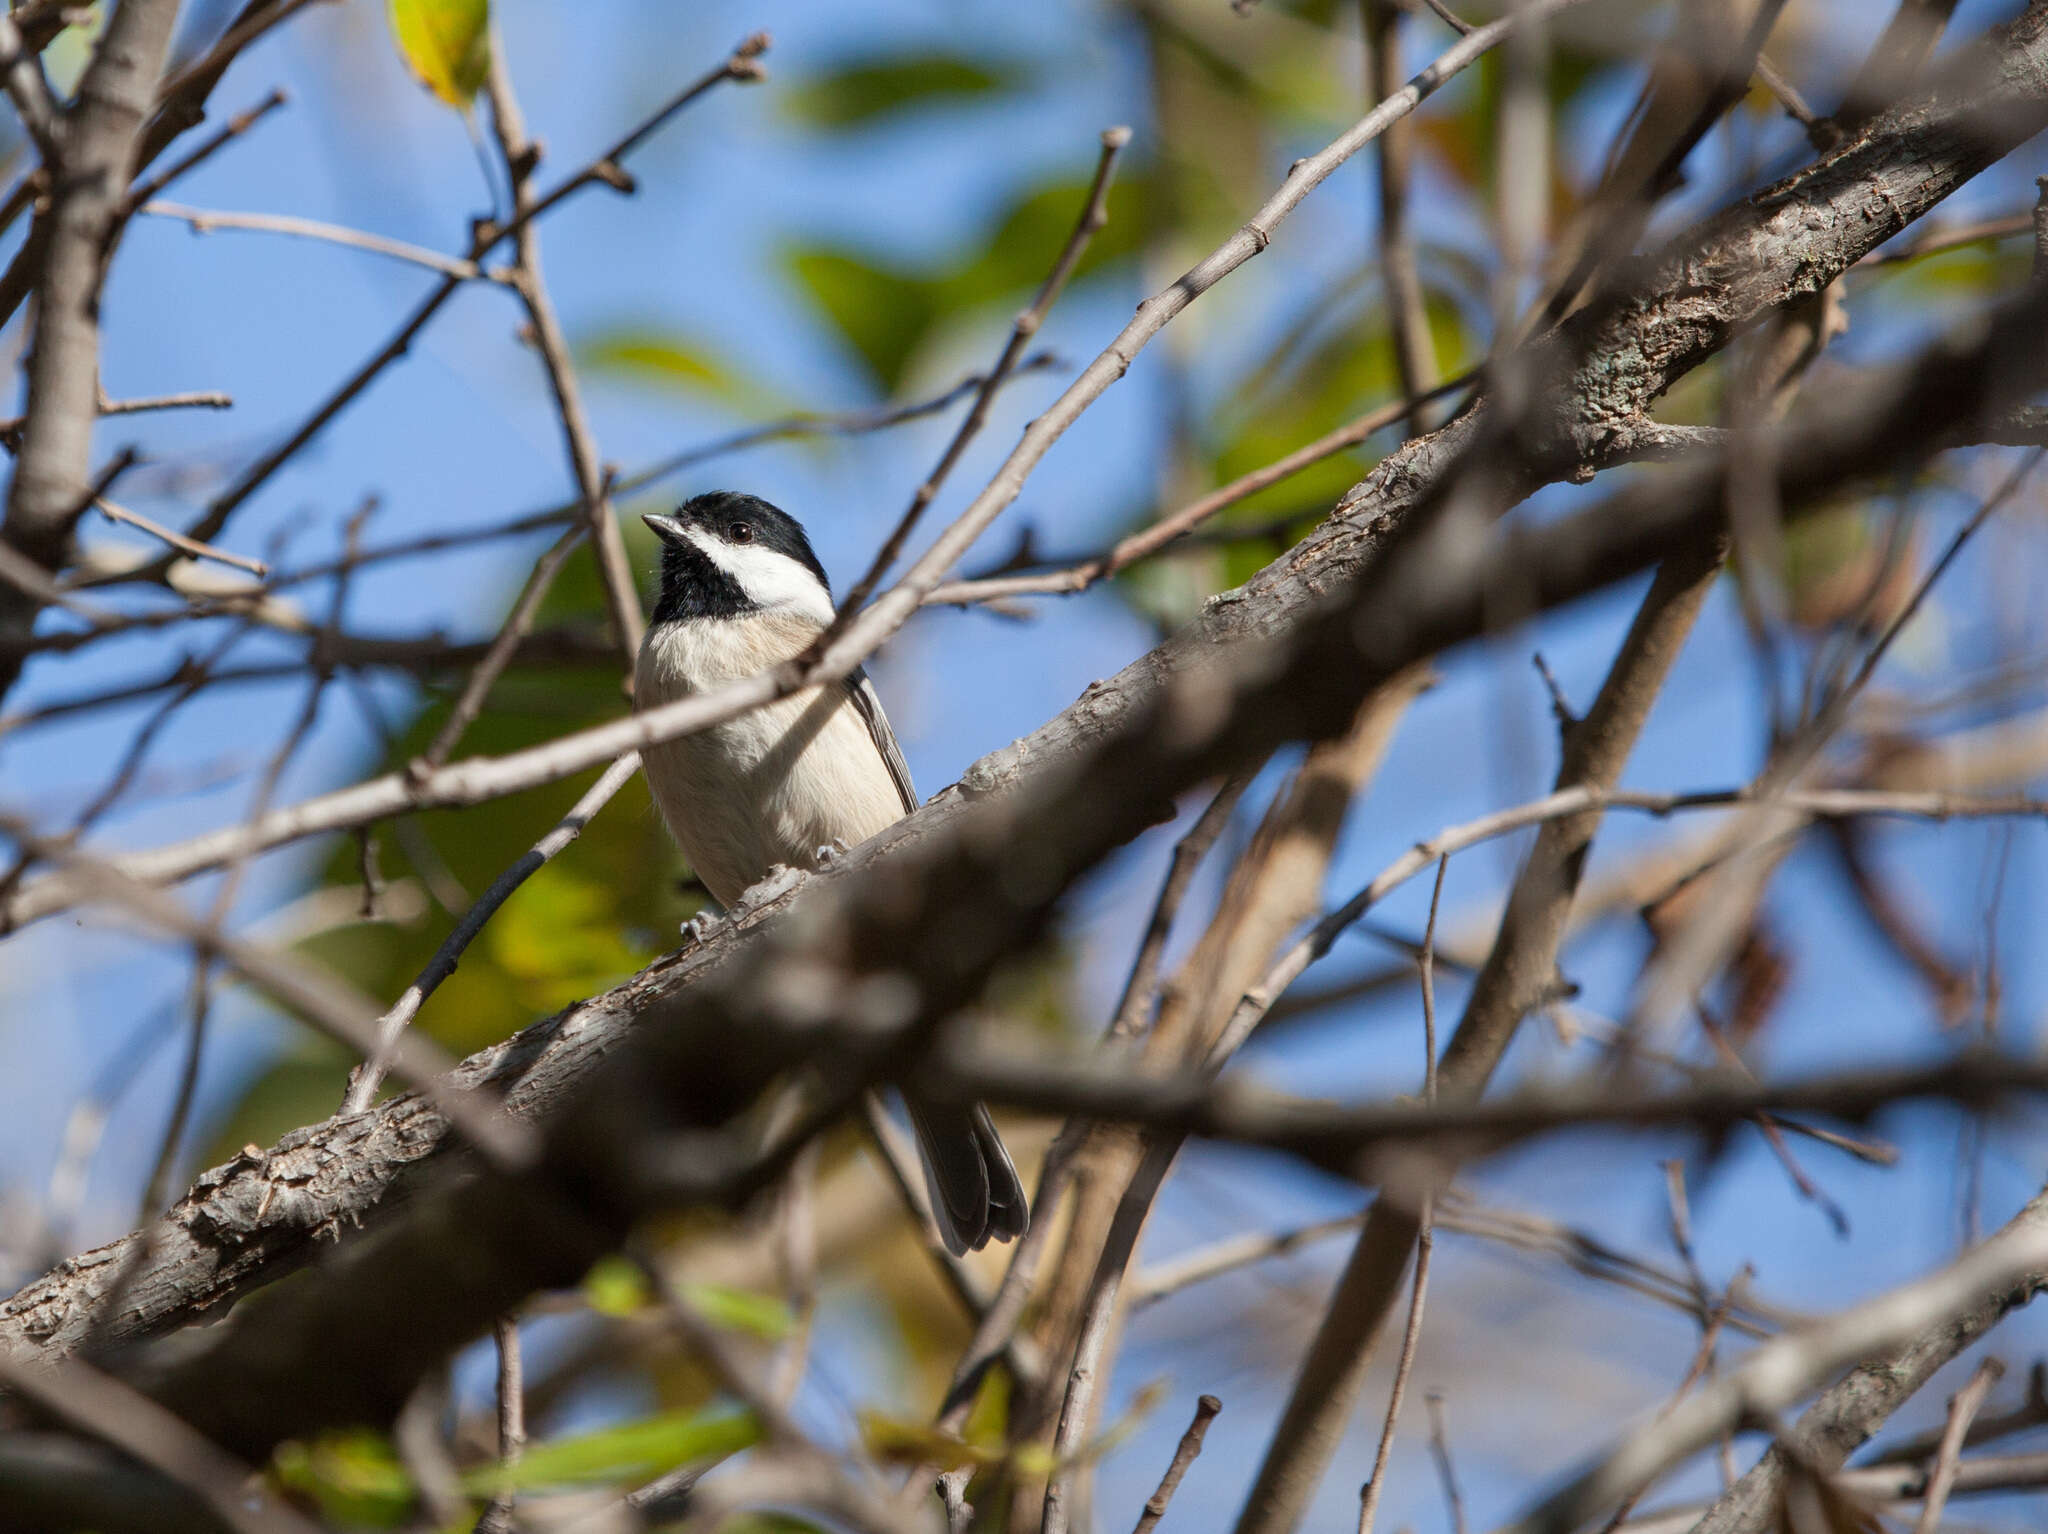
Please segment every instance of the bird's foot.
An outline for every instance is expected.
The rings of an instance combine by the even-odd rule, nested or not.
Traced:
[[[707,907],[681,924],[680,931],[687,947],[703,944],[727,918]]]
[[[729,912],[730,917],[738,918],[772,903],[790,889],[802,876],[802,871],[787,864],[778,863],[772,865],[760,880],[743,892]]]
[[[839,858],[851,850],[850,846],[843,838],[818,846],[813,853],[813,860],[816,867],[820,869],[828,867]]]

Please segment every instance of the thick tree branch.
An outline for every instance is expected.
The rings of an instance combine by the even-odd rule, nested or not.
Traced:
[[[1299,735],[1337,731],[1376,681],[1450,643],[1642,568],[1679,542],[1710,536],[1724,515],[1723,470],[1711,464],[1563,521],[1518,530],[1488,546],[1411,536],[1336,609],[1309,599],[1265,616],[1301,628],[1283,666],[1276,646],[1240,636],[1227,664],[1162,669],[1158,654],[1130,669],[1120,696],[1092,689],[1089,704],[981,764],[956,788],[823,874],[796,879],[702,946],[471,1061],[450,1084],[499,1084],[515,1114],[554,1108],[545,1171],[442,1185],[387,1207],[377,1237],[266,1304],[261,1326],[218,1329],[197,1354],[157,1377],[161,1397],[251,1457],[276,1436],[394,1409],[418,1371],[537,1286],[568,1282],[644,1208],[744,1194],[774,1173],[716,1136],[668,1140],[667,1126],[716,1126],[785,1062],[819,1056],[814,1014],[789,1017],[788,1005],[915,994],[916,1016],[859,1030],[862,1064],[826,1071],[830,1091],[845,1096],[900,1065],[927,1028],[971,997],[990,964],[1035,937],[1063,884],[1150,819],[1160,798]],[[365,1217],[402,1171],[440,1150],[445,1127],[415,1099],[401,1098],[368,1114],[297,1133],[275,1151],[212,1172],[155,1232],[113,1334],[146,1336],[303,1263],[316,1239]],[[2048,297],[2037,296],[1855,390],[1838,391],[1780,452],[1787,505],[1928,449],[1953,416],[1974,410],[2014,361],[2043,366],[2029,339],[2048,316]],[[124,1260],[120,1243],[73,1263],[0,1308],[0,1338],[13,1349],[77,1345],[88,1298]],[[310,1392],[301,1359],[354,1354],[400,1304],[412,1324],[364,1377]],[[988,870],[1023,838],[1034,847],[1034,881]],[[659,1057],[600,1071],[629,1031]],[[1727,1098],[1746,1112],[1792,1105],[1753,1088]],[[758,930],[803,890],[805,915]],[[573,1216],[559,1213],[563,1175],[574,1178]],[[1483,1105],[1462,1111],[1469,1126],[1494,1122]],[[907,965],[913,982],[869,985]]]
[[[1298,1523],[1349,1424],[1382,1328],[1393,1313],[1423,1224],[1423,1206],[1412,1199],[1381,1198],[1374,1204],[1303,1363],[1239,1523],[1240,1534],[1292,1528]],[[1551,986],[1574,895],[1601,815],[1596,810],[1545,822],[1510,892],[1500,927],[1442,1061],[1439,1088],[1454,1100],[1468,1100],[1482,1093],[1523,1016]],[[1555,788],[1603,791],[1615,785],[1663,683],[1721,567],[1721,548],[1707,543],[1675,554],[1660,569],[1588,715],[1567,727]]]
[[[301,837],[367,823],[407,810],[471,804],[545,783],[730,719],[808,686],[848,675],[905,622],[976,539],[1014,501],[1027,477],[1068,427],[1123,374],[1150,340],[1204,293],[1266,249],[1276,228],[1339,166],[1522,24],[1539,20],[1580,0],[1530,0],[1515,16],[1475,30],[1321,151],[1295,162],[1278,190],[1229,239],[1174,282],[1140,303],[1137,314],[1053,404],[1030,423],[993,478],[903,577],[805,664],[794,664],[500,759],[472,759],[421,777],[395,773],[122,863],[123,871],[148,882],[167,882]],[[221,495],[190,533],[210,539],[236,506],[364,387],[432,315],[445,289],[437,288],[392,341],[294,435]],[[0,931],[61,909],[73,896],[61,874],[27,885],[0,912]],[[539,214],[582,181],[573,178],[494,237]]]
[[[740,945],[750,923],[491,1054],[517,1100],[574,1091],[563,1075],[526,1076],[552,1044],[571,1049],[590,1088],[552,1128],[547,1171],[421,1188],[380,1218],[381,1234],[266,1304],[262,1327],[230,1324],[183,1362],[157,1360],[144,1374],[162,1397],[235,1446],[260,1448],[270,1435],[387,1411],[423,1363],[444,1354],[533,1285],[567,1281],[641,1209],[743,1193],[774,1169],[738,1160],[718,1135],[668,1139],[669,1129],[715,1128],[780,1061],[805,1055],[818,1036],[787,1015],[791,984],[834,955],[858,955],[855,977],[795,992],[837,998],[902,994],[858,979],[891,974],[915,931],[917,1015],[865,1037],[859,1077],[900,1064],[924,1031],[974,989],[996,955],[1032,937],[1059,888],[1115,841],[1141,828],[1160,795],[1234,765],[1283,738],[1337,730],[1366,687],[1413,659],[1641,568],[1719,528],[1722,483],[1711,466],[1557,524],[1521,529],[1483,549],[1348,518],[1242,592],[1212,604],[1198,624],[1036,735],[982,764],[953,792],[828,875],[804,880],[806,916]],[[1787,501],[1927,450],[1948,422],[1998,403],[2014,362],[2041,363],[2016,337],[2038,336],[2047,306],[2038,299],[1938,348],[1903,375],[1889,375],[1784,444]],[[236,1239],[282,1248],[213,1290],[215,1304],[306,1256],[310,1231],[368,1210],[351,1178],[395,1174],[391,1161],[321,1165],[331,1135],[374,1133],[405,1108],[405,1101],[302,1135],[304,1183],[229,1177],[250,1204],[223,1206]],[[309,1392],[302,1360],[356,1350],[401,1302],[414,1323],[369,1377]],[[134,1336],[189,1313],[192,1281],[237,1253],[233,1242],[190,1241],[185,1270],[161,1273],[154,1316],[128,1328]],[[1433,500],[1459,439],[1454,425],[1373,479],[1355,508],[1408,472],[1407,507]],[[1030,780],[1029,825],[1044,888],[991,876],[984,859],[1015,843],[1020,829],[1024,795],[998,792]],[[3,1325],[34,1314],[51,1338],[72,1322],[76,1291],[44,1287],[48,1307],[10,1301]],[[634,1017],[657,1061],[591,1075]],[[1376,546],[1391,545],[1339,613],[1323,605]],[[443,1127],[414,1102],[412,1160],[438,1149]],[[325,1170],[324,1198],[300,1197],[289,1228],[274,1207]],[[1287,667],[1266,639],[1297,632]],[[774,998],[748,989],[771,972],[781,977]],[[578,1215],[560,1215],[566,1176]],[[1206,663],[1227,647],[1235,663],[1225,671]]]
[[[1893,1405],[1916,1389],[1935,1368],[2013,1309],[2028,1302],[2048,1281],[2048,1194],[2037,1195],[2001,1231],[1945,1269],[1761,1346],[1738,1366],[1633,1434],[1607,1456],[1509,1528],[1509,1534],[1562,1534],[1602,1512],[1692,1453],[1746,1422],[1784,1409],[1843,1366],[1856,1370],[1805,1417],[1795,1432],[1802,1446],[1811,1440],[1820,1455],[1818,1468],[1836,1466],[1869,1430],[1854,1424],[1890,1397]],[[1775,1511],[1775,1495],[1761,1492],[1762,1477],[1748,1487],[1738,1486],[1698,1526],[1701,1534],[1740,1527],[1765,1527]],[[1759,1495],[1772,1495],[1762,1518],[1737,1520],[1722,1509],[1753,1505]]]
[[[125,194],[137,162],[137,138],[152,102],[178,8],[175,0],[130,0],[116,10],[80,83],[75,102],[48,131],[52,204],[47,217],[48,239],[39,270],[35,339],[28,366],[28,402],[1,535],[8,547],[49,571],[59,567],[74,524],[89,506],[92,440],[99,402],[99,295],[121,222]],[[0,585],[0,636],[15,640],[27,634],[42,603],[11,585]],[[4,692],[20,669],[19,653],[0,648],[0,692]]]

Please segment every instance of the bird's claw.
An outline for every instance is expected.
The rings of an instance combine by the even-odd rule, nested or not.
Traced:
[[[771,903],[789,890],[802,876],[802,871],[787,864],[777,863],[772,865],[760,880],[743,892],[728,913],[730,917],[737,918]]]
[[[693,946],[703,943],[723,922],[725,918],[706,907],[681,924],[680,931],[687,945]]]

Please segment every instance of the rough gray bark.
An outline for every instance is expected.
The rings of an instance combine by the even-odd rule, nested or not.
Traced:
[[[40,270],[33,349],[28,364],[28,402],[0,539],[38,565],[51,570],[59,564],[76,520],[87,509],[92,438],[99,411],[99,303],[105,268],[122,223],[122,207],[178,9],[177,0],[125,0],[115,11],[79,86],[75,103],[57,120],[53,135],[58,161],[47,167],[53,188],[46,249]],[[26,637],[42,604],[38,598],[10,582],[0,582],[0,638]],[[22,662],[18,651],[0,647],[0,694],[12,684]]]
[[[267,1300],[256,1315],[124,1361],[137,1380],[226,1445],[258,1456],[281,1437],[390,1413],[420,1372],[533,1287],[569,1281],[648,1209],[743,1195],[773,1171],[738,1158],[718,1127],[780,1066],[825,1046],[846,1051],[835,1091],[902,1064],[927,1030],[974,991],[991,963],[1033,937],[1066,882],[1151,820],[1174,792],[1279,740],[1338,729],[1364,690],[1401,664],[1521,615],[1497,601],[1505,589],[1534,611],[1631,572],[1720,525],[1719,477],[1704,470],[1559,524],[1519,531],[1482,552],[1427,538],[1405,514],[1439,496],[1456,456],[1479,437],[1484,409],[1395,455],[1316,538],[1242,589],[1211,602],[1196,623],[1033,735],[975,765],[958,787],[827,875],[790,883],[748,920],[788,913],[746,942],[734,930],[469,1062],[464,1077],[504,1085],[522,1111],[549,1117],[551,1156],[541,1174],[418,1180],[429,1161],[446,1161],[439,1120],[408,1098],[289,1137],[270,1154],[217,1169],[149,1235],[154,1248],[110,1333],[131,1340],[168,1330],[277,1276],[374,1214],[378,1230]],[[1845,416],[1800,434],[1787,495],[1933,447],[1950,421],[1992,403],[2014,349],[2005,338],[2038,336],[2048,306],[2038,300],[1906,369],[1915,392],[1880,409],[1859,395]],[[102,1248],[0,1308],[0,1346],[75,1346],[88,1296],[103,1291],[124,1255]],[[888,999],[905,974],[915,985],[915,1016],[879,1016],[851,1034],[844,1018],[789,1015],[790,975],[827,977],[811,997]],[[1153,726],[1194,689],[1210,695],[1193,714],[1221,722],[1198,740]],[[1772,260],[1816,228],[1831,261],[1848,253],[1825,222],[1791,228]],[[305,1359],[371,1356],[371,1367],[306,1374]],[[1362,580],[1341,612],[1322,599]],[[636,1060],[607,1065],[631,1031]],[[1031,847],[1030,877],[1007,852]],[[2041,51],[2038,4],[2027,48]],[[1522,479],[1564,471],[1548,459]]]
[[[569,1282],[647,1211],[744,1197],[776,1175],[719,1129],[782,1068],[810,1061],[849,1103],[867,1080],[900,1072],[934,1026],[973,996],[992,965],[1034,939],[1063,888],[1186,786],[1293,737],[1336,731],[1387,672],[1501,622],[1504,588],[1538,607],[1570,600],[1719,529],[1724,513],[1722,470],[1711,464],[1481,548],[1411,534],[1340,603],[1302,606],[1292,647],[1240,644],[1209,668],[1183,664],[1162,705],[1094,714],[1108,689],[1093,689],[1053,736],[1093,732],[1085,771],[1034,771],[1031,740],[1011,746],[921,812],[823,874],[791,879],[733,929],[475,1059],[464,1075],[503,1083],[523,1111],[547,1116],[550,1152],[539,1172],[414,1181],[446,1134],[420,1103],[407,1099],[291,1136],[271,1154],[222,1167],[150,1235],[160,1246],[112,1333],[132,1338],[173,1327],[304,1260],[322,1236],[378,1226],[243,1318],[124,1361],[133,1378],[229,1449],[260,1458],[279,1438],[392,1413],[418,1374],[532,1289]],[[1859,470],[1878,472],[1933,449],[1954,418],[2002,401],[2001,383],[2037,384],[2047,362],[2028,341],[2048,319],[2048,296],[2040,295],[1831,401],[1832,414],[1800,425],[1784,477],[1788,505]],[[75,1345],[85,1295],[103,1289],[119,1255],[105,1249],[9,1301],[0,1346]],[[366,1359],[363,1369],[305,1371],[306,1358]],[[1156,693],[1147,658],[1131,686]],[[991,792],[1029,777],[1029,792]]]
[[[297,1130],[262,1156],[213,1169],[152,1229],[72,1259],[0,1305],[0,1347],[68,1349],[81,1340],[84,1317],[145,1238],[149,1249],[109,1337],[134,1340],[174,1329],[309,1260],[321,1243],[357,1223],[441,1145],[445,1127],[425,1106],[406,1096],[359,1117]],[[1900,226],[1844,212],[1870,204],[1835,168],[1851,159],[1893,189],[1875,202],[1905,222],[1981,166],[1993,147],[1932,125],[1925,104],[1876,120],[1864,134],[1814,167],[1716,217],[1645,269],[1653,286],[1600,322],[1599,333],[1626,362],[1603,363],[1597,351],[1577,370],[1630,381],[1603,394],[1602,419],[1639,409],[1741,323],[1746,307],[1816,286]],[[969,767],[957,789],[941,794],[878,846],[893,847],[944,829],[973,802],[1069,771],[1134,717],[1154,708],[1176,680],[1217,655],[1280,637],[1364,568],[1410,512],[1447,479],[1451,464],[1481,435],[1483,405],[1392,455],[1346,498],[1324,527],[1245,586],[1212,599],[1195,621],[1033,733]],[[733,928],[681,959],[662,962],[624,987],[564,1012],[465,1062],[460,1080],[505,1089],[516,1112],[543,1113],[565,1097],[648,1003],[727,958],[741,932]],[[2048,7],[2036,0],[1998,54],[2001,79],[2032,82],[2036,115],[2048,90]],[[1682,309],[1691,315],[1670,347],[1659,343],[1651,329]],[[1769,240],[1754,236],[1754,207],[1779,231]],[[788,902],[787,888],[759,910],[764,917]],[[1713,288],[1693,280],[1695,272],[1721,274]]]
[[[1836,1470],[1942,1367],[1976,1342],[2013,1311],[2029,1303],[2048,1283],[2048,1274],[2038,1274],[1984,1296],[1964,1312],[1939,1321],[1896,1351],[1858,1366],[1828,1390],[1799,1418],[1789,1437],[1808,1467]],[[1762,1534],[1776,1526],[1791,1460],[1782,1447],[1772,1447],[1709,1510],[1693,1528],[1692,1534]]]
[[[2023,17],[1957,57],[1949,86],[1872,121],[1862,134],[1800,172],[1735,204],[1626,270],[1529,360],[1527,375],[1543,383],[1544,408],[1519,425],[1518,470],[1485,492],[1498,512],[1540,487],[1640,453],[1644,412],[1665,389],[1774,307],[1812,293],[2048,122],[2048,0],[2033,0]],[[1244,587],[1213,602],[1195,623],[1078,707],[1035,734],[1034,771],[1052,755],[1070,761],[1101,737],[1091,720],[1113,720],[1211,646],[1273,636],[1295,620],[1294,598],[1333,592],[1370,562],[1393,529],[1443,491],[1450,467],[1483,442],[1488,459],[1505,463],[1508,427],[1483,400],[1438,431],[1405,444],[1348,494],[1318,531]],[[171,882],[215,866],[243,848],[238,829],[122,858],[123,869],[149,882]],[[30,880],[0,907],[0,930],[40,918],[75,901],[75,884],[60,873]]]
[[[1562,326],[1548,364],[1563,381],[1547,395],[1557,405],[1529,422],[1542,460],[1591,463],[1632,432],[1653,399],[1759,315],[1821,291],[1845,269],[2048,120],[2048,8],[2036,3],[2005,36],[1988,38],[1927,97],[1900,106],[1806,169],[1738,203],[1652,257]],[[1346,1429],[1379,1335],[1401,1287],[1418,1225],[1412,1213],[1383,1200],[1366,1223],[1307,1355],[1237,1526],[1241,1534],[1282,1534],[1298,1525]],[[1547,825],[1516,886],[1502,928],[1442,1066],[1451,1091],[1480,1091],[1531,997],[1549,980],[1579,864],[1598,816]],[[1595,772],[1613,780],[1634,737],[1630,729]],[[1578,769],[1568,749],[1560,784]]]
[[[1240,1529],[1286,1527],[1298,1520],[1340,1444],[1423,1228],[1420,1208],[1408,1200],[1381,1198],[1371,1208],[1303,1363],[1240,1520]],[[1602,815],[1594,812],[1549,821],[1541,829],[1511,889],[1501,925],[1438,1067],[1439,1090],[1447,1101],[1473,1101],[1481,1096],[1522,1018],[1552,983],[1575,892]],[[1709,542],[1679,551],[1663,563],[1599,693],[1584,718],[1567,725],[1555,787],[1611,788],[1618,781],[1652,705],[1721,567],[1722,548]]]

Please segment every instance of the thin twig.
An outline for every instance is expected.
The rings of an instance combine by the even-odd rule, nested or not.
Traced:
[[[1828,1479],[1836,1492],[1872,1506],[1876,1512],[1896,1514],[1925,1492],[1925,1472],[1919,1465],[1878,1464],[1834,1472]],[[2048,1451],[1966,1459],[1959,1464],[1953,1494],[1978,1494],[2032,1490],[2048,1485]],[[1689,1534],[1712,1509],[1709,1504],[1699,1503],[1656,1511],[1621,1524],[1614,1534]],[[1759,1520],[1754,1527],[1771,1528],[1769,1520]]]
[[[1406,423],[1409,435],[1421,435],[1439,424],[1438,413],[1421,402],[1421,396],[1436,384],[1438,364],[1409,216],[1414,133],[1411,122],[1391,128],[1379,141],[1376,184],[1380,268],[1386,293],[1389,324],[1401,394],[1414,403]],[[1359,0],[1367,52],[1367,90],[1374,101],[1391,93],[1400,83],[1401,39],[1406,10],[1399,0]]]
[[[1831,131],[1816,114],[1790,79],[1779,71],[1766,54],[1759,52],[1755,62],[1755,74],[1790,116],[1806,130],[1810,140],[1818,147],[1824,147],[1823,139]]]
[[[1955,225],[1935,225],[1918,230],[1913,238],[1884,247],[1865,256],[1856,263],[1856,269],[1882,268],[1905,263],[1974,244],[1998,241],[2033,233],[2033,216],[2031,212]]]
[[[474,901],[419,975],[395,1003],[374,1025],[373,1042],[361,1065],[354,1070],[340,1111],[345,1115],[364,1111],[374,1100],[386,1072],[394,1067],[407,1029],[428,997],[457,968],[461,955],[495,913],[530,876],[578,837],[583,829],[639,769],[638,754],[630,753],[616,761],[580,798],[560,822],[502,874]]]
[[[2048,1360],[2036,1359],[2029,1369],[2024,1398],[2017,1408],[1989,1417],[1980,1414],[1973,1421],[1963,1440],[1965,1451],[2048,1423]],[[1909,1437],[1888,1447],[1868,1462],[1873,1465],[1907,1464],[1921,1467],[1938,1451],[1946,1427]]]
[[[1030,575],[1003,575],[944,582],[925,595],[925,605],[961,605],[1027,595],[1057,595],[1081,592],[1179,539],[1217,513],[1336,454],[1403,420],[1413,405],[1437,400],[1472,384],[1476,375],[1467,372],[1415,398],[1377,407],[1305,445],[1202,496],[1122,540],[1109,549],[1062,570]]]
[[[193,390],[151,396],[117,399],[101,398],[98,411],[102,417],[181,409],[231,409],[234,403],[231,395],[215,390]]]
[[[499,1466],[508,1470],[519,1463],[526,1439],[523,1370],[519,1325],[516,1317],[501,1317],[493,1324],[498,1360],[497,1389],[497,1442]],[[516,1493],[508,1487],[493,1497],[475,1525],[475,1534],[510,1534],[515,1525],[512,1514]]]
[[[1433,14],[1461,35],[1470,35],[1475,29],[1474,25],[1463,20],[1450,10],[1443,0],[1422,0]]]
[[[179,221],[188,225],[194,234],[206,235],[221,229],[270,233],[344,246],[427,268],[455,280],[466,281],[484,276],[483,268],[475,260],[449,256],[422,246],[333,223],[292,215],[199,209],[158,199],[142,203],[136,211],[143,215]]]
[[[1444,1397],[1441,1392],[1431,1391],[1424,1396],[1431,1424],[1430,1446],[1438,1471],[1449,1512],[1452,1534],[1468,1534],[1462,1496],[1448,1444],[1443,1413]]]
[[[1986,1357],[1980,1364],[1969,1382],[1952,1398],[1942,1438],[1930,1471],[1920,1514],[1913,1534],[1934,1534],[1940,1527],[1948,1496],[1955,1482],[1959,1459],[1970,1425],[1991,1389],[2003,1375],[2006,1366],[1996,1357]]]
[[[1112,1037],[1129,1037],[1140,1031],[1141,1019],[1151,1006],[1157,981],[1159,963],[1181,904],[1205,855],[1225,830],[1241,796],[1250,783],[1250,775],[1238,774],[1226,780],[1189,830],[1175,845],[1168,869],[1109,1028]]]
[[[1419,1209],[1414,1278],[1401,1347],[1371,1471],[1361,1489],[1358,1534],[1372,1534],[1402,1404],[1417,1354],[1434,1246],[1434,1195],[1425,1192]],[[1422,948],[1417,963],[1423,999],[1425,1044],[1425,1102],[1433,1106],[1437,1099],[1437,1048],[1433,974],[1436,928],[1448,856],[1439,858]]]
[[[141,514],[112,502],[104,497],[97,497],[92,504],[111,520],[136,528],[193,557],[210,560],[244,570],[260,578],[268,575],[268,567],[263,561],[229,551],[186,536]]]
[[[1130,140],[1131,130],[1120,125],[1103,131],[1097,168],[1077,222],[1033,300],[1017,317],[998,360],[985,376],[969,410],[933,470],[917,488],[910,503],[860,579],[855,582],[840,605],[839,627],[864,605],[896,558],[961,456],[985,423],[993,396],[1021,358],[1096,233],[1107,224],[1107,195],[1119,156]]]
[[[486,85],[491,108],[492,131],[512,190],[515,211],[521,220],[514,241],[514,259],[509,278],[527,313],[530,333],[545,369],[592,546],[606,608],[629,675],[639,648],[644,624],[636,583],[610,501],[610,479],[602,464],[569,347],[544,277],[538,229],[528,215],[538,206],[531,179],[540,160],[540,147],[528,138],[513,88],[501,41],[494,34]],[[535,588],[544,592],[547,583],[537,570]]]
[[[947,409],[980,388],[984,376],[973,373],[933,396],[903,404],[836,412],[798,412],[712,439],[620,476],[612,489],[623,496],[653,486],[684,470],[729,454],[770,442],[811,435],[856,436],[924,419]],[[366,565],[430,554],[552,529],[576,518],[582,508],[580,500],[525,514],[479,529],[429,534],[365,550],[359,563]],[[279,573],[262,589],[270,594],[336,573],[338,561],[320,561]],[[1007,382],[1057,366],[1058,357],[1041,351],[1023,360]],[[119,579],[134,579],[134,572],[123,572]]]
[[[410,766],[419,777],[444,764],[484,706],[485,700],[528,632],[556,576],[588,531],[587,525],[575,525],[565,530],[533,567],[485,656],[478,662],[433,740]]]
[[[1669,1414],[1692,1387],[1712,1368],[1719,1337],[1731,1307],[1731,1300],[1725,1294],[1706,1314],[1703,1320],[1701,1336],[1693,1357],[1679,1383],[1657,1414],[1660,1420]],[[1630,1515],[1648,1487],[1623,1500],[1600,1530],[1600,1534],[1615,1534]]]
[[[1362,1213],[1338,1216],[1275,1232],[1252,1232],[1228,1238],[1142,1270],[1130,1281],[1128,1305],[1134,1312],[1210,1279],[1292,1253],[1327,1238],[1357,1229]]]
[[[1348,900],[1317,923],[1269,969],[1265,977],[1241,998],[1231,1028],[1248,1031],[1307,967],[1328,952],[1338,936],[1387,895],[1441,857],[1531,825],[1565,819],[1585,811],[1635,810],[1661,816],[1685,811],[1734,808],[1760,801],[1756,787],[1691,794],[1656,794],[1580,787],[1561,789],[1543,798],[1451,827],[1413,846]],[[1944,819],[1968,816],[2038,818],[2048,814],[2048,799],[2012,798],[1973,801],[1945,795],[1845,789],[1789,790],[1771,797],[1770,802],[1816,817],[1865,814]]]
[[[130,213],[155,198],[167,187],[195,169],[228,143],[248,132],[269,113],[287,104],[289,97],[282,88],[274,88],[253,106],[233,116],[219,129],[160,172],[131,186],[124,201],[124,209]]]
[[[0,1381],[9,1390],[130,1455],[196,1494],[234,1534],[319,1534],[319,1528],[265,1489],[262,1478],[249,1466],[239,1462],[172,1413],[118,1379],[74,1358],[55,1367],[22,1362],[0,1349]]]
[[[1204,1393],[1198,1399],[1192,1421],[1182,1437],[1156,1491],[1146,1503],[1134,1528],[1134,1534],[1152,1534],[1162,1519],[1189,1466],[1200,1453],[1210,1424],[1223,1408],[1220,1398]]]

